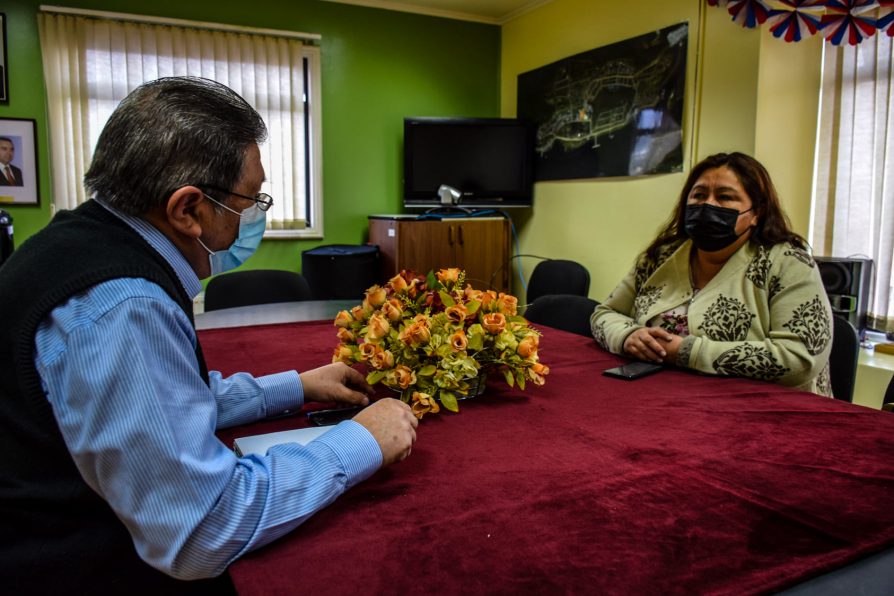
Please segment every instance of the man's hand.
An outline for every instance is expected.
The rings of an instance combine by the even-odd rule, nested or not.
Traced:
[[[383,398],[356,415],[353,420],[362,425],[371,433],[378,443],[382,452],[384,466],[403,460],[410,454],[411,448],[416,439],[416,429],[418,421],[407,404],[392,398]]]
[[[681,337],[658,327],[643,327],[631,333],[625,340],[623,347],[625,353],[641,360],[659,363],[668,362],[673,364],[676,360],[677,352],[682,341]]]
[[[373,395],[374,391],[362,374],[343,363],[334,363],[299,374],[304,390],[305,401],[355,405],[367,405],[369,401],[369,396]]]

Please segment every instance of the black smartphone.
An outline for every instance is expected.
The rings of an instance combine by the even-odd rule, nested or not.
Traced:
[[[641,362],[634,362],[605,370],[602,374],[627,380],[635,380],[656,372],[663,370],[663,366],[655,363]]]
[[[314,425],[321,426],[335,425],[344,420],[350,419],[367,406],[356,406],[350,407],[320,410],[315,410],[307,413],[308,421]]]

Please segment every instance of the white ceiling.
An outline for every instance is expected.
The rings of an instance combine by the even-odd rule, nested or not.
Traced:
[[[502,24],[512,19],[552,0],[369,0],[323,0],[331,2],[336,2],[407,12],[492,24]]]

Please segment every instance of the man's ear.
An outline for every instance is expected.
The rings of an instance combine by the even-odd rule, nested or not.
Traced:
[[[167,201],[165,209],[166,218],[171,227],[178,232],[185,235],[197,238],[202,235],[201,212],[205,202],[203,192],[195,186],[184,186],[173,192]]]

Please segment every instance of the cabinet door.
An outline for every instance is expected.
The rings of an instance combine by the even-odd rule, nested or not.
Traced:
[[[400,271],[397,260],[398,245],[397,240],[399,228],[398,221],[391,219],[370,218],[369,223],[369,243],[379,246],[380,271],[379,276],[382,284]]]
[[[452,267],[458,267],[456,251],[457,223],[442,221],[411,221],[401,222],[399,234],[399,252],[397,260],[400,268],[412,270],[418,274],[425,275],[431,270]]]
[[[509,257],[509,243],[506,220],[462,220],[457,223],[458,228],[455,235],[455,242],[458,266],[465,268],[467,281],[479,289],[495,289],[501,291],[508,291],[508,276],[507,261]]]
[[[442,268],[457,267],[465,269],[468,282],[478,289],[495,289],[508,292],[509,271],[507,265],[510,254],[509,235],[509,222],[505,220],[486,220],[464,219],[432,221],[407,220],[403,221],[372,219],[370,223],[370,242],[380,246],[383,269],[383,279],[388,279],[404,268],[423,275]]]

